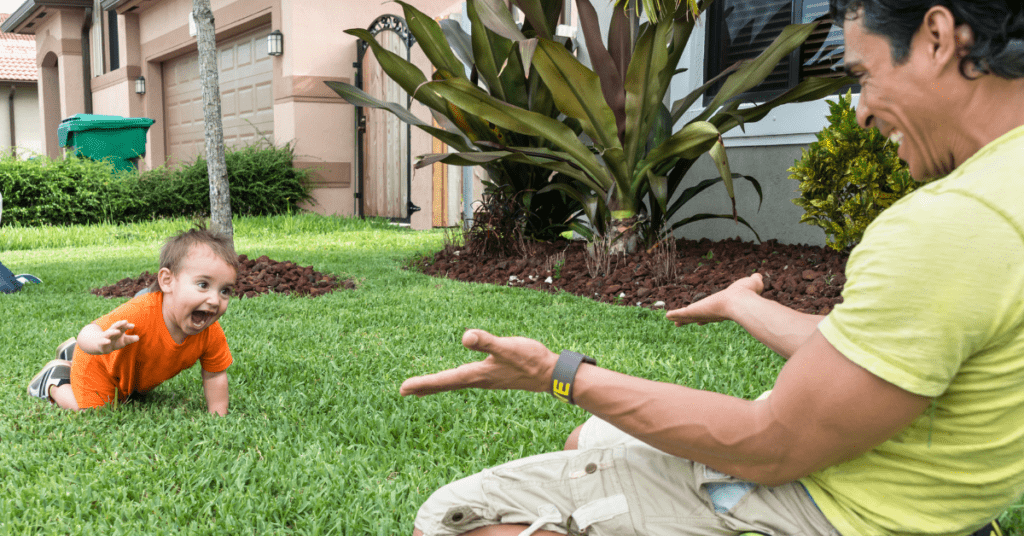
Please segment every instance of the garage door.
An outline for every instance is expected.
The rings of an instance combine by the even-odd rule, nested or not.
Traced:
[[[221,95],[223,129],[226,147],[238,146],[256,142],[262,137],[273,140],[272,58],[267,55],[266,37],[270,32],[270,26],[218,43],[219,80]],[[204,123],[201,84],[199,78],[198,52],[163,62],[166,152],[169,164],[194,161],[197,155],[205,155]]]

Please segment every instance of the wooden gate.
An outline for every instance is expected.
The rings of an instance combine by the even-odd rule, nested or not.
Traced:
[[[388,111],[356,107],[358,172],[356,197],[358,198],[359,216],[376,216],[388,218],[395,222],[408,223],[412,213],[421,209],[411,202],[410,192],[412,172],[410,127]],[[375,98],[388,102],[396,102],[409,107],[411,99],[401,86],[386,75],[373,54],[367,54],[368,43],[360,39],[356,67],[356,86]],[[415,40],[403,18],[391,14],[378,17],[367,29],[382,47],[408,60]]]

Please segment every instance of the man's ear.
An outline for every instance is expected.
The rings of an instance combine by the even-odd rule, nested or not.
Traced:
[[[973,42],[973,32],[970,32],[970,27],[966,26],[970,39],[970,43],[964,43],[959,39],[964,36],[964,32],[957,27],[955,19],[951,11],[945,6],[935,5],[925,14],[918,37],[924,40],[931,57],[937,64],[944,65],[949,62],[954,62],[958,69],[961,49],[968,49]]]
[[[158,271],[157,278],[158,283],[159,281],[160,290],[165,293],[169,292],[171,288],[171,283],[173,279],[173,275],[169,268],[163,267]]]

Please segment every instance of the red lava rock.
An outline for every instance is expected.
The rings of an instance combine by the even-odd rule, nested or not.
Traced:
[[[273,291],[278,293],[299,295],[311,298],[324,295],[337,289],[354,289],[357,285],[353,279],[338,280],[337,276],[318,272],[311,266],[301,267],[289,261],[277,262],[264,255],[254,260],[248,259],[246,255],[239,255],[239,270],[236,285],[236,297],[252,298]],[[93,294],[104,297],[132,297],[141,289],[149,287],[156,279],[156,275],[147,271],[135,278],[126,278],[112,285],[91,290]]]
[[[803,271],[801,275],[803,279],[808,281],[812,281],[823,275],[823,273],[808,269]]]
[[[733,281],[757,272],[762,274],[765,285],[763,296],[800,311],[815,314],[826,314],[841,300],[847,254],[816,246],[781,244],[772,239],[758,244],[735,240],[713,241],[705,240],[677,240],[674,258],[663,252],[671,248],[641,250],[613,264],[612,273],[591,275],[587,267],[584,246],[577,242],[527,243],[528,253],[519,258],[489,256],[478,249],[472,251],[451,245],[416,264],[417,268],[429,275],[466,281],[529,287],[552,293],[562,291],[606,302],[651,307],[660,300],[668,310],[682,307],[724,288]],[[558,253],[565,253],[559,277],[550,284],[542,282],[550,274],[546,271]],[[516,275],[521,281],[509,283],[509,275]],[[530,274],[539,277],[537,282],[529,281]],[[523,257],[536,262],[526,262],[523,269]]]

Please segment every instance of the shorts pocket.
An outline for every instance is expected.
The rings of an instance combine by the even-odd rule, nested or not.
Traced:
[[[630,510],[636,506],[636,497],[627,495],[628,490],[624,488],[620,465],[615,452],[624,451],[623,446],[610,449],[594,449],[579,451],[568,466],[568,480],[575,507],[566,523],[570,535],[575,533],[593,536],[612,535],[637,535]]]

